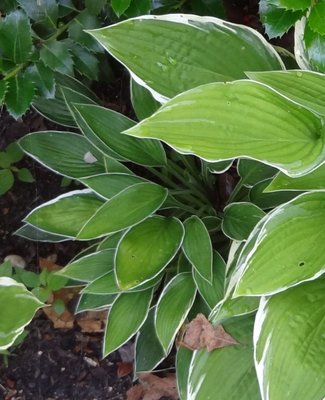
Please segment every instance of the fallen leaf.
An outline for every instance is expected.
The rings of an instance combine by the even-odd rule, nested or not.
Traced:
[[[127,400],[159,400],[164,396],[168,397],[173,400],[179,400],[178,394],[175,374],[168,374],[162,378],[152,374],[139,374],[139,384],[130,389],[127,393]]]
[[[121,378],[126,376],[132,373],[133,371],[133,363],[129,362],[118,362],[117,365],[118,366],[117,370],[117,374],[118,378]]]
[[[107,318],[107,311],[93,311],[91,312],[87,312],[83,314],[82,313],[80,317],[77,316],[77,323],[80,327],[82,332],[87,333],[95,333],[104,332],[105,322]]]
[[[54,255],[50,255],[49,257],[45,258],[40,257],[39,260],[39,265],[42,270],[45,269],[46,269],[51,272],[57,271],[63,268],[62,267],[62,266],[56,264],[56,258],[54,261]]]
[[[209,352],[215,349],[238,344],[238,342],[225,331],[222,325],[213,326],[206,318],[203,314],[198,314],[186,327],[183,339],[180,341],[179,345],[187,348],[191,350],[196,350],[206,348]]]

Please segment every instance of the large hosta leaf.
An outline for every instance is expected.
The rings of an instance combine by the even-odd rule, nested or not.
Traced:
[[[24,221],[44,231],[75,238],[82,227],[95,213],[104,203],[96,197],[88,190],[83,190],[81,191],[75,191],[64,194],[36,208],[29,214],[27,216]]]
[[[181,94],[162,106],[157,113],[125,132],[133,136],[156,138],[165,142],[180,152],[186,154],[194,154],[208,161],[215,161],[240,157],[246,157],[260,160],[276,167],[291,176],[298,176],[315,168],[325,160],[324,135],[325,131],[321,119],[308,110],[288,100],[266,86],[255,82],[247,81],[238,81],[231,83],[213,83],[196,88]]]
[[[44,305],[30,292],[20,283],[18,283],[12,279],[7,277],[0,277],[0,301],[1,305],[0,312],[0,351],[8,348],[23,331],[25,326],[30,322],[37,310]]]
[[[104,164],[103,155],[94,148],[83,136],[69,132],[47,131],[43,132],[32,133],[23,137],[19,143],[25,152],[47,167],[61,174],[71,178],[80,178],[95,175],[106,172],[106,169]]]
[[[155,216],[147,219],[140,224],[132,228],[124,235],[117,248],[116,261],[116,273],[119,286],[123,289],[127,289],[137,286],[143,282],[149,281],[154,277],[158,275],[174,256],[180,247],[184,233],[183,227],[179,220],[175,218],[167,218]]]
[[[89,32],[115,57],[127,67],[136,81],[149,88],[158,99],[170,98],[188,89],[210,82],[239,79],[244,77],[244,71],[282,69],[283,65],[277,54],[263,38],[255,31],[247,27],[226,22],[216,18],[176,14],[161,16],[144,16],[128,20],[118,24]]]
[[[106,202],[82,228],[78,234],[78,239],[91,239],[103,236],[107,234],[117,232],[140,222],[152,214],[162,205],[166,198],[167,194],[167,190],[161,186],[148,182],[144,182],[129,187],[119,193]]]
[[[250,236],[238,260],[238,266],[241,270],[241,277],[235,289],[235,296],[246,295],[268,295],[282,291],[301,282],[315,279],[325,272],[325,254],[321,247],[325,240],[325,191],[306,193],[279,207],[262,219]]]
[[[302,399],[307,400],[323,400],[325,392],[325,377],[324,373],[325,357],[325,279],[319,279],[312,282],[305,283],[272,297],[262,299],[256,318],[254,331],[255,353],[255,363],[263,400],[277,400],[283,398],[290,400]]]
[[[261,400],[254,366],[252,333],[253,323],[254,319],[246,316],[233,319],[224,324],[225,331],[240,343],[237,345],[225,347],[209,352],[206,349],[197,351],[193,354],[188,381],[187,400],[205,400],[209,399],[228,400]]]
[[[266,191],[280,191],[284,190],[305,191],[310,191],[320,189],[325,189],[325,163],[318,168],[310,173],[297,178],[291,178],[282,173],[279,173],[266,188]]]
[[[166,355],[169,353],[175,337],[178,332],[195,300],[196,288],[190,273],[180,273],[170,281],[161,294],[156,309],[155,320],[155,324],[157,335]]]
[[[267,84],[292,100],[322,115],[325,115],[325,74],[310,71],[296,70],[290,71],[278,71],[256,72],[247,72],[246,74],[249,78]]]

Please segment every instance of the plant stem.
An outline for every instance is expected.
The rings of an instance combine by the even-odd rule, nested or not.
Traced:
[[[244,185],[244,181],[241,179],[240,179],[233,191],[231,193],[227,202],[227,204],[228,204],[234,201],[236,197],[240,191],[241,189]]]
[[[21,64],[19,65],[18,65],[7,73],[3,79],[3,80],[7,80],[15,76],[16,76],[16,75],[25,65],[26,64]]]

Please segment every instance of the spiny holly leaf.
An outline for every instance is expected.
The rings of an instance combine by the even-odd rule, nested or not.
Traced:
[[[5,95],[7,91],[8,82],[4,80],[3,80],[1,81],[0,82],[0,106],[3,102],[5,97]]]
[[[6,18],[0,21],[0,45],[2,56],[3,57],[12,61],[16,64],[20,64],[26,62],[29,58],[32,48],[32,43],[31,30],[28,18],[26,14],[20,10],[17,10],[7,15]]]
[[[68,48],[64,43],[54,40],[43,44],[43,46],[40,52],[40,57],[43,63],[55,71],[60,72],[64,74],[73,75],[73,60]]]
[[[87,9],[89,12],[90,13],[97,16],[102,9],[107,3],[107,0],[85,0],[85,5]]]
[[[98,80],[99,66],[99,61],[97,57],[92,53],[85,48],[75,43],[72,43],[70,48],[73,56],[75,67],[80,73],[84,75],[91,80]]]
[[[18,0],[19,5],[20,5],[29,17],[32,20],[37,23],[43,23],[52,28],[57,28],[58,10],[58,3],[54,0],[43,0],[39,1],[23,0]]]
[[[300,10],[296,11],[289,10],[285,10],[269,3],[268,0],[261,0],[259,6],[259,14],[262,22],[265,28],[266,33],[270,39],[281,36],[289,30],[295,23],[299,19],[303,16],[304,12]]]
[[[325,0],[318,0],[318,1],[311,9],[311,11],[308,20],[309,18],[309,25],[311,29],[312,30],[322,35],[325,35]]]
[[[43,62],[39,62],[32,65],[27,69],[26,74],[30,80],[34,83],[37,90],[40,95],[44,98],[54,98],[55,94],[55,85],[54,72],[49,67],[45,66]]]
[[[32,82],[21,75],[16,75],[16,76],[8,80],[9,87],[7,92],[5,96],[5,103],[9,112],[13,117],[17,119],[24,114],[29,107],[31,103],[35,93],[34,86]]]
[[[308,22],[305,29],[304,38],[305,44],[310,65],[317,71],[321,72],[325,72],[325,36],[313,31],[310,26]]]

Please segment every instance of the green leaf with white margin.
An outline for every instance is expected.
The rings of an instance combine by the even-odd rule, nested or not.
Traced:
[[[98,251],[109,249],[116,248],[122,236],[125,232],[123,231],[121,231],[119,232],[108,236],[98,244],[97,248],[97,252]]]
[[[90,282],[109,272],[114,268],[114,264],[115,249],[109,249],[89,254],[70,263],[62,269],[57,272],[56,275],[67,277],[76,280],[86,282]]]
[[[234,298],[228,297],[218,303],[212,310],[209,316],[209,319],[213,325],[223,323],[224,321],[234,317],[241,316],[253,313],[257,311],[259,304],[260,299],[257,297],[248,297],[240,297]]]
[[[325,35],[325,1],[323,0],[318,0],[313,6],[311,10],[308,18],[309,22],[310,29],[322,35]]]
[[[232,319],[228,321],[223,325],[226,332],[230,334],[239,344],[222,348],[209,352],[205,349],[194,352],[189,370],[187,400],[201,400],[214,399],[217,392],[218,396],[218,400],[261,400],[254,364],[252,334],[254,319],[246,316]]]
[[[191,273],[180,273],[173,278],[164,289],[161,294],[156,307],[155,320],[156,333],[166,355],[170,352],[175,338],[178,332],[185,320],[194,302],[196,294],[196,287],[192,277]]]
[[[240,184],[250,188],[259,182],[272,177],[279,171],[277,169],[266,164],[261,163],[260,161],[249,159],[239,159],[237,166],[237,170],[240,177]]]
[[[78,239],[83,239],[87,240],[96,238],[125,229],[139,223],[158,210],[165,200],[167,196],[167,189],[150,182],[144,182],[128,187],[107,201],[85,224],[80,230],[78,234]]]
[[[81,293],[78,302],[75,312],[76,314],[79,313],[86,311],[90,311],[99,310],[107,308],[113,303],[116,298],[116,295],[96,295],[85,293]]]
[[[233,240],[241,241],[246,240],[253,229],[260,220],[265,216],[265,212],[255,205],[251,203],[245,202],[240,202],[236,203],[232,203],[226,206],[224,210],[224,217],[222,223],[222,229],[224,234]]]
[[[90,134],[79,122],[83,122],[92,131],[92,135],[96,136],[104,145],[126,159],[141,165],[154,166],[158,166],[165,165],[166,161],[165,153],[161,144],[155,140],[142,140],[122,135],[121,132],[134,126],[135,122],[121,114],[103,107],[95,105],[73,104],[77,112],[76,116],[76,121],[87,137]],[[79,121],[78,114],[83,121]],[[91,136],[88,140],[92,140]]]
[[[153,289],[149,289],[145,291],[130,293],[123,293],[119,295],[111,307],[108,317],[104,338],[104,343],[103,356],[105,357],[112,352],[121,346],[133,336],[141,327],[148,315],[153,293]]]
[[[32,52],[32,42],[31,29],[28,17],[22,10],[16,10],[16,11],[9,13],[5,18],[0,20],[0,41],[1,55],[4,59],[11,60],[17,65],[27,62]]]
[[[289,71],[277,71],[255,72],[246,72],[246,74],[249,78],[267,85],[273,88],[293,101],[321,115],[325,115],[325,74],[310,71],[296,70]]]
[[[58,235],[43,231],[31,225],[27,224],[25,224],[20,228],[16,231],[13,234],[24,238],[30,240],[34,241],[45,242],[56,243],[65,241],[70,240],[70,238],[62,235]]]
[[[43,42],[42,47],[40,51],[40,60],[47,66],[53,70],[59,72],[63,74],[72,75],[73,77],[73,60],[71,55],[66,45],[58,40],[52,40],[48,42]]]
[[[303,16],[304,12],[300,10],[296,11],[290,10],[286,10],[269,3],[269,0],[260,0],[259,5],[259,13],[261,21],[264,26],[266,33],[270,39],[277,37],[281,37],[285,33],[295,24],[295,22]]]
[[[325,253],[320,250],[319,243],[325,243],[325,191],[305,193],[280,206],[263,218],[253,231],[242,251],[238,261],[238,266],[241,270],[241,277],[235,289],[234,296],[257,296],[274,294],[285,290],[302,282],[316,279],[325,272]],[[255,235],[256,229],[260,232]],[[253,245],[254,251],[251,251]]]
[[[6,93],[4,101],[10,114],[16,119],[22,116],[27,110],[30,106],[35,94],[34,84],[24,76],[20,74],[16,74],[13,78],[8,79],[8,89]]]
[[[266,190],[273,179],[267,179],[260,182],[255,185],[250,189],[249,196],[249,200],[261,209],[266,210],[274,208],[282,204],[291,200],[296,197],[299,193],[291,191],[282,191],[277,193],[273,192],[269,192]],[[301,177],[296,178],[291,179],[300,179]]]
[[[145,179],[135,175],[131,175],[123,173],[105,173],[81,179],[82,183],[84,184],[100,196],[108,200],[128,187],[138,183],[149,182]]]
[[[225,275],[226,264],[218,252],[214,251],[213,256],[212,273],[213,271],[212,279],[211,284],[204,279],[193,269],[193,277],[198,290],[201,296],[210,308],[211,309],[224,297]]]
[[[89,143],[87,139],[80,135],[72,132],[49,131],[32,133],[25,136],[18,143],[25,152],[39,162],[55,172],[70,178],[81,178],[100,174],[106,172],[105,162],[102,154]]]
[[[311,282],[305,283],[269,298],[262,298],[255,322],[254,333],[255,359],[255,365],[262,395],[262,399],[276,400],[282,398],[284,394],[286,399],[290,400],[303,399],[308,400],[323,399],[325,391],[324,369],[325,357],[325,338],[324,334],[325,328],[325,279],[321,278]]]
[[[291,178],[280,172],[275,177],[266,188],[264,191],[266,192],[281,191],[310,191],[322,189],[325,190],[325,163],[318,168],[310,173],[297,178]]]
[[[23,221],[34,226],[39,229],[52,233],[66,236],[71,238],[75,238],[80,230],[84,225],[96,212],[103,204],[103,202],[93,195],[90,190],[86,189],[86,190],[73,191],[62,195],[45,203],[31,211]]]
[[[119,243],[117,250],[115,262],[116,270],[116,275],[119,287],[125,290],[135,287],[144,282],[149,281],[160,273],[173,258],[179,249],[183,240],[184,232],[183,226],[179,220],[175,218],[169,218],[158,216],[154,216],[149,218],[127,231]]]
[[[283,8],[289,10],[306,10],[311,5],[312,1],[313,0],[268,0],[268,3],[271,4],[275,5],[280,8]]]
[[[265,85],[250,81],[237,81],[229,83],[213,83],[201,86],[179,95],[162,106],[157,113],[125,132],[131,136],[156,138],[165,142],[179,152],[185,154],[194,154],[208,161],[216,161],[244,157],[258,159],[279,169],[290,176],[297,176],[302,175],[314,169],[324,161],[325,154],[324,143],[325,129],[320,118],[310,111],[290,101]]]
[[[207,282],[211,283],[213,276],[212,266],[213,260],[212,245],[209,233],[206,227],[199,217],[193,215],[184,222],[185,234],[184,240],[182,246],[184,253],[195,269]]]
[[[211,82],[231,80],[244,78],[244,71],[255,70],[276,70],[284,68],[282,62],[276,52],[261,35],[251,28],[223,21],[217,18],[180,14],[171,14],[162,16],[143,16],[135,18],[110,26],[88,32],[100,42],[102,46],[130,70],[133,79],[150,90],[158,101],[163,101],[194,87]],[[198,44],[194,50],[192,44]],[[227,37],[227,46],[224,45]]]
[[[160,107],[160,103],[155,100],[149,90],[139,84],[133,79],[131,77],[130,83],[130,87],[131,99],[132,105],[138,119],[142,120],[150,116]]]
[[[181,400],[187,400],[187,385],[189,372],[189,368],[191,363],[193,352],[185,347],[180,347],[177,349],[176,362],[176,368],[177,386],[179,395]]]
[[[0,309],[0,351],[7,349],[23,331],[25,326],[31,321],[36,311],[44,305],[44,304],[37,299],[34,295],[25,288],[25,286],[8,277],[0,277],[0,302],[2,306]]]
[[[137,336],[135,346],[135,373],[137,374],[143,372],[150,372],[155,369],[158,364],[165,358],[165,354],[157,336],[155,329],[154,318],[155,312],[155,308],[152,308],[149,313],[147,318],[145,322],[141,328]]]

